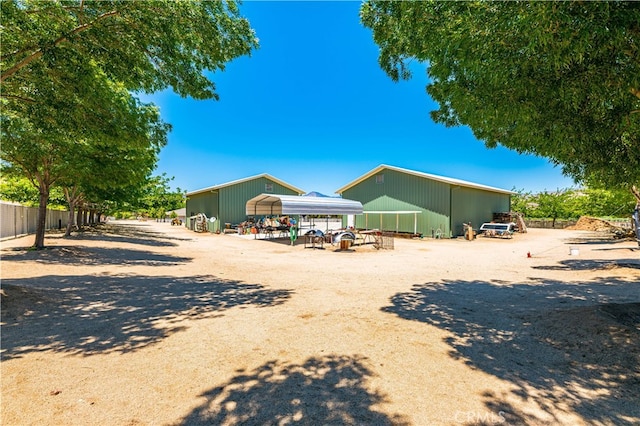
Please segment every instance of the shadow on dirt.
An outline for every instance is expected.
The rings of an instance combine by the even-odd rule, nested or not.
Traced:
[[[51,246],[41,250],[9,249],[2,251],[2,258],[6,261],[34,261],[40,263],[48,264],[94,266],[104,265],[145,266],[173,266],[192,261],[193,258],[154,253],[150,251],[122,248],[104,248],[73,245],[74,246]],[[104,241],[104,235],[99,238]]]
[[[173,246],[177,246],[177,241],[189,241],[193,239],[170,236],[161,232],[153,231],[150,224],[138,223],[134,224],[114,222],[115,223],[105,223],[84,228],[82,231],[72,233],[71,237],[66,237],[66,239],[77,240],[99,240],[120,243],[126,243],[140,245],[162,247]],[[61,234],[55,238],[65,238]]]
[[[391,298],[391,305],[381,310],[409,320],[420,321],[449,331],[454,335],[445,341],[452,347],[450,355],[476,368],[514,384],[517,388],[510,397],[485,394],[486,406],[495,413],[503,412],[507,424],[550,424],[562,422],[555,416],[562,412],[579,414],[588,423],[625,425],[636,424],[640,416],[640,406],[637,401],[640,391],[640,305],[638,298],[640,283],[614,278],[585,282],[560,282],[533,278],[522,284],[479,281],[445,281],[415,285],[409,292],[397,294]],[[515,398],[533,401],[549,415],[542,418],[521,411],[509,403]]]
[[[197,319],[219,315],[226,310],[238,306],[268,307],[282,304],[291,297],[292,290],[271,290],[259,284],[250,284],[207,276],[180,278],[169,276],[103,275],[60,276],[51,275],[34,278],[2,280],[1,316],[2,322],[2,359],[16,358],[31,352],[50,351],[88,355],[113,352],[131,352],[147,346],[185,328],[180,323],[185,319]]]
[[[373,374],[367,366],[369,360],[360,356],[332,356],[308,358],[303,364],[288,364],[277,361],[271,361],[250,372],[243,371],[228,382],[201,395],[207,400],[177,424],[186,425],[250,424],[255,425],[280,424],[325,425],[407,425],[407,421],[397,415],[390,417],[383,413],[373,410],[371,406],[386,402],[386,397],[378,392],[367,390],[366,382]]]
[[[569,238],[564,240],[567,244],[576,245],[592,245],[623,246],[623,247],[613,247],[617,249],[622,248],[628,248],[624,247],[631,240],[627,238],[614,238],[614,236],[610,234],[604,233],[594,233],[579,237]]]
[[[560,261],[555,265],[537,266],[533,266],[531,269],[564,271],[579,270],[610,270],[620,268],[640,269],[640,259],[629,259],[607,260],[572,259]]]

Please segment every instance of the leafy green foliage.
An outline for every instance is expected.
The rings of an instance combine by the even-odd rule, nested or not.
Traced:
[[[372,29],[375,41],[380,47],[379,65],[395,80],[410,78],[409,61],[418,59],[427,65],[430,82],[426,90],[439,105],[439,109],[432,112],[432,119],[448,126],[466,125],[489,147],[501,145],[517,151],[547,157],[578,181],[594,177],[608,187],[629,187],[640,182],[640,12],[640,2],[442,2],[438,1],[408,2],[366,1],[361,8],[361,18],[364,25]]]
[[[19,175],[17,176],[8,174],[6,168],[1,169],[2,176],[0,179],[0,200],[18,203],[23,205],[32,207],[38,205],[39,199],[39,193],[37,187],[27,179]],[[65,197],[63,191],[59,188],[53,187],[50,192],[47,208],[52,209],[64,209],[67,207]]]
[[[587,188],[585,189],[560,189],[556,191],[546,191],[534,194],[530,192],[518,191],[512,198],[512,210],[522,213],[528,218],[565,219],[576,219],[582,216],[601,217],[626,217],[633,209],[635,202],[633,195],[629,192],[624,190],[607,190],[595,188]]]
[[[39,205],[46,203],[52,188],[58,186],[63,188],[76,187],[84,194],[86,201],[99,202],[122,187],[142,184],[155,166],[159,151],[165,144],[169,126],[162,122],[156,106],[143,104],[131,95],[122,84],[112,82],[93,63],[79,63],[75,69],[66,69],[63,63],[56,71],[72,76],[74,72],[81,71],[82,76],[78,78],[75,85],[48,88],[46,81],[49,70],[38,67],[33,71],[32,82],[39,81],[33,87],[32,93],[37,94],[38,102],[26,102],[16,99],[3,100],[7,108],[2,110],[3,125],[1,130],[3,143],[0,147],[1,158],[21,171],[38,188],[40,200]],[[44,229],[36,234],[37,246],[43,241]],[[77,88],[82,88],[83,95],[74,94]]]
[[[156,218],[165,218],[166,212],[179,209],[186,206],[186,199],[185,192],[178,188],[174,190],[170,188],[170,183],[173,178],[168,178],[165,173],[160,176],[154,176],[147,179],[144,185],[138,186],[137,190],[134,195],[128,202],[113,204],[108,211],[118,217],[136,217],[138,216]]]
[[[64,60],[64,50],[72,50],[85,62],[92,61],[112,80],[122,82],[128,90],[151,92],[171,87],[180,95],[201,99],[216,98],[214,83],[204,75],[205,71],[223,70],[226,63],[236,57],[248,54],[257,46],[257,39],[247,20],[241,17],[236,3],[229,1],[195,1],[151,0],[139,1],[93,0],[54,2],[44,2],[37,0],[11,0],[2,3],[3,50],[2,57],[2,79],[6,96],[21,94],[21,82],[29,80],[30,70],[40,62],[54,63]],[[55,79],[55,87],[61,82]]]
[[[40,213],[35,246],[42,247],[44,240],[44,209],[53,187],[60,186],[68,192],[70,205],[81,200],[109,206],[128,201],[146,181],[155,165],[159,151],[166,142],[169,126],[161,121],[157,108],[140,102],[131,92],[151,92],[170,87],[180,95],[203,99],[217,98],[214,84],[204,72],[223,70],[226,63],[236,57],[247,54],[257,46],[257,39],[247,20],[241,17],[234,1],[183,1],[157,0],[143,1],[93,0],[49,2],[33,0],[9,0],[3,2],[0,29],[3,42],[0,64],[2,131],[1,160],[21,170],[22,174],[38,188]]]

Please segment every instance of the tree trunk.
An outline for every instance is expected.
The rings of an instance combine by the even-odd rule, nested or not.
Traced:
[[[631,190],[632,193],[636,199],[636,210],[640,210],[640,190],[634,185],[632,185]]]
[[[638,247],[640,247],[640,192],[634,184],[631,188],[631,192],[636,199],[636,207],[631,218],[631,223],[633,224],[634,230],[636,234],[636,240],[638,243]]]
[[[71,236],[71,232],[75,223],[75,214],[74,216],[75,210],[75,204],[73,201],[69,201],[69,210],[68,221],[65,232],[64,237],[68,237]]]
[[[79,204],[77,210],[76,227],[77,225],[78,229],[81,229],[82,225],[83,225],[82,220],[82,208]]]
[[[69,205],[69,211],[68,222],[66,227],[66,231],[64,235],[65,237],[69,237],[73,228],[75,224],[75,207],[78,203],[79,197],[77,193],[77,189],[75,187],[70,189],[65,187],[64,190],[65,196]]]
[[[44,242],[46,222],[47,205],[49,196],[49,186],[42,181],[39,184],[39,194],[40,192],[39,201],[38,214],[36,232],[34,246],[36,249],[40,249],[44,248]]]
[[[637,241],[640,248],[640,192],[634,184],[631,188],[631,192],[632,192],[636,199],[636,206],[632,218],[634,225],[636,236]]]

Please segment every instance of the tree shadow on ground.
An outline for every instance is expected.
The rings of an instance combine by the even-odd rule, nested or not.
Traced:
[[[64,237],[61,235],[57,238],[64,238],[74,240],[95,240],[108,241],[118,243],[125,243],[158,247],[177,246],[176,241],[191,241],[191,238],[183,238],[174,236],[170,236],[161,232],[153,231],[148,225],[140,224],[112,223],[105,223],[83,228],[80,232],[75,232],[69,237]]]
[[[367,390],[367,379],[374,374],[367,366],[368,360],[361,356],[330,356],[308,358],[303,364],[288,364],[277,361],[271,361],[248,373],[243,371],[228,382],[201,395],[207,400],[176,424],[183,425],[283,425],[293,423],[303,425],[407,425],[407,421],[400,415],[389,416],[373,409],[374,405],[386,402],[385,395]]]
[[[610,270],[620,268],[640,269],[640,259],[633,259],[604,260],[576,259],[570,259],[557,262],[555,265],[533,266],[532,269],[547,270],[567,271],[574,270]]]
[[[512,383],[517,387],[510,398],[485,393],[486,405],[495,413],[502,411],[508,424],[552,424],[562,422],[553,415],[577,413],[588,423],[607,424],[637,424],[640,419],[640,323],[639,282],[613,278],[584,282],[565,282],[532,278],[524,284],[512,284],[495,281],[445,281],[415,285],[410,292],[396,294],[391,300],[392,305],[381,309],[405,319],[423,322],[449,331],[454,335],[445,340],[452,348],[450,355],[465,362],[469,365]],[[542,418],[513,406],[513,398],[533,401],[550,416]],[[610,312],[615,304],[615,311],[626,312],[632,322]]]
[[[103,265],[158,266],[171,266],[189,262],[193,258],[163,254],[159,254],[144,250],[139,250],[124,248],[104,248],[74,245],[72,246],[51,246],[37,251],[20,248],[3,250],[2,257],[4,261],[33,261],[45,264],[95,266]]]
[[[564,240],[567,244],[580,245],[606,245],[610,246],[612,245],[617,246],[626,244],[633,240],[626,238],[615,238],[612,234],[606,233],[593,233],[571,238],[567,238]],[[623,247],[615,247],[618,248],[625,248]]]
[[[3,280],[1,304],[2,334],[2,359],[16,358],[32,352],[51,351],[86,355],[115,352],[130,352],[146,347],[184,328],[180,323],[185,319],[197,319],[216,316],[233,307],[267,307],[281,304],[291,297],[292,290],[271,290],[259,284],[250,284],[208,276],[181,278],[167,276],[105,275],[58,276],[52,275],[33,278]]]

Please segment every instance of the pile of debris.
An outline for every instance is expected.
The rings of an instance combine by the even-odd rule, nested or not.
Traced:
[[[575,225],[565,228],[565,229],[590,231],[610,233],[616,238],[624,238],[633,237],[633,230],[621,227],[613,224],[605,220],[597,218],[585,216],[581,216]]]

